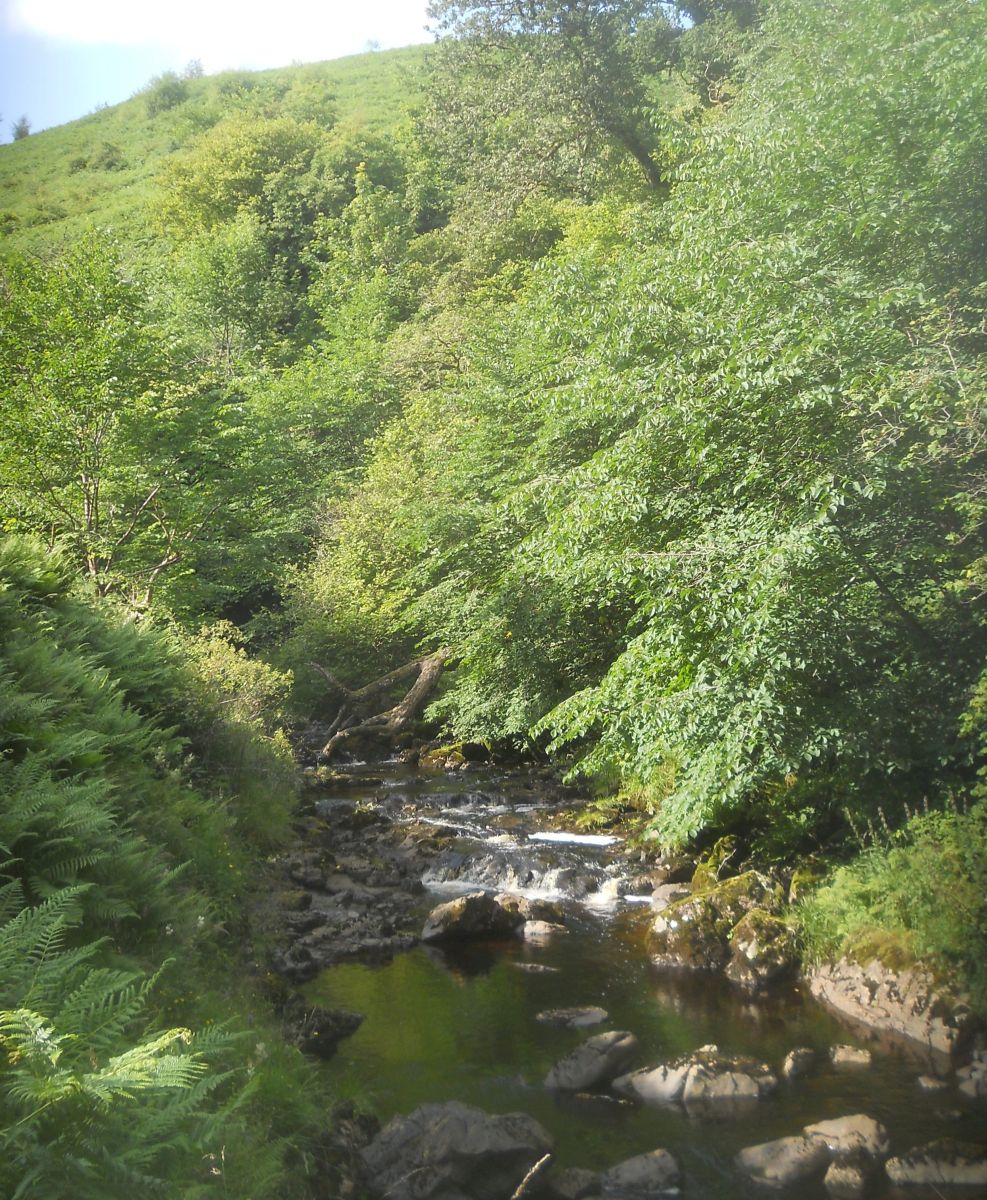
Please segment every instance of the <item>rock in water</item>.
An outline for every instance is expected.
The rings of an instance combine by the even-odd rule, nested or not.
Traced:
[[[676,1160],[667,1150],[657,1149],[651,1152],[639,1155],[624,1161],[606,1172],[602,1178],[602,1193],[606,1200],[651,1200],[671,1195],[677,1195],[679,1190],[680,1171]]]
[[[599,1007],[589,1006],[546,1010],[537,1014],[536,1020],[543,1023],[565,1028],[580,1028],[601,1023],[607,1019],[608,1015],[607,1011]]]
[[[549,1072],[545,1080],[545,1086],[554,1089],[576,1091],[588,1090],[600,1085],[607,1084],[626,1069],[638,1049],[638,1039],[627,1031],[611,1031],[590,1038],[557,1063]]]
[[[858,1151],[875,1160],[884,1160],[890,1152],[890,1138],[884,1126],[866,1114],[856,1114],[850,1116],[821,1122],[805,1127],[803,1131],[806,1136],[823,1143],[835,1159]]]
[[[427,1200],[454,1197],[458,1200],[504,1200],[514,1193],[532,1166],[552,1150],[552,1139],[542,1126],[530,1116],[517,1113],[496,1116],[456,1102],[424,1105],[405,1117],[394,1117],[362,1153],[370,1195],[388,1200]]]
[[[443,940],[514,935],[525,922],[523,915],[500,904],[494,896],[486,892],[478,891],[469,893],[437,906],[429,915],[424,926],[421,937],[424,942]]]
[[[829,1153],[824,1143],[810,1138],[797,1136],[783,1138],[743,1149],[737,1156],[738,1165],[752,1180],[774,1187],[783,1187],[822,1172],[829,1162]]]
[[[815,1053],[810,1047],[798,1047],[789,1052],[784,1061],[781,1071],[782,1077],[789,1081],[802,1077],[810,1070],[815,1058]]]
[[[777,1088],[777,1078],[767,1065],[742,1056],[722,1055],[714,1044],[699,1049],[690,1054],[653,1068],[640,1070],[616,1079],[612,1087],[618,1092],[650,1103],[665,1104],[681,1102],[691,1115],[723,1118],[743,1116],[761,1100]]]
[[[794,972],[799,962],[799,952],[795,932],[784,920],[760,909],[755,909],[745,915],[731,931],[729,937],[731,959],[726,968],[727,977],[748,991],[754,993],[762,991],[778,980]]]
[[[847,1045],[842,1044],[831,1047],[830,1058],[833,1065],[837,1070],[848,1071],[868,1068],[872,1062],[872,1053],[868,1050]]]
[[[905,1155],[888,1159],[885,1169],[892,1182],[899,1186],[918,1185],[987,1186],[987,1155],[983,1148],[950,1139],[943,1139],[912,1149]]]

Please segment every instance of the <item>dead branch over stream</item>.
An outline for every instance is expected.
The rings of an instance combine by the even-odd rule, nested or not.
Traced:
[[[322,666],[314,662],[309,664],[330,683],[334,690],[344,695],[343,703],[328,732],[328,738],[320,753],[321,758],[328,760],[340,744],[348,740],[363,737],[386,739],[395,737],[417,720],[436,687],[444,665],[451,653],[450,648],[441,648],[431,654],[403,665],[358,689],[350,689]],[[390,708],[373,713],[372,704],[386,696],[394,685],[412,677],[415,681],[399,702]]]

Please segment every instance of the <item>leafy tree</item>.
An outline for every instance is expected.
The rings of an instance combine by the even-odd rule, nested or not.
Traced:
[[[26,115],[22,115],[17,121],[12,124],[12,135],[14,141],[23,140],[29,136],[31,129],[31,125]]]
[[[453,36],[442,44],[443,55],[425,112],[425,127],[445,160],[482,190],[489,203],[509,211],[534,188],[545,186],[582,196],[601,189],[601,172],[616,155],[632,163],[650,188],[663,192],[669,179],[659,156],[659,139],[649,115],[655,103],[654,80],[671,61],[675,32],[666,15],[666,6],[645,0],[559,2],[542,0],[528,6],[503,2],[463,3],[458,0],[436,0],[429,9],[438,34]]]
[[[235,481],[239,414],[219,389],[177,365],[164,334],[146,321],[146,299],[140,286],[123,275],[112,244],[94,234],[48,265],[33,259],[12,259],[2,268],[5,320],[0,348],[0,374],[6,399],[5,422],[0,434],[0,501],[6,528],[38,532],[69,545],[81,569],[101,594],[123,590],[135,603],[146,604],[162,576],[182,563],[197,540],[216,535],[218,517],[230,508],[228,484]]]

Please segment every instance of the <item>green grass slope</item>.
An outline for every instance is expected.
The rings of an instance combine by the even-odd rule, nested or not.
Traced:
[[[371,52],[331,61],[258,72],[228,72],[203,78],[158,80],[127,101],[0,148],[0,238],[23,250],[70,242],[89,226],[111,227],[123,234],[138,232],[155,180],[165,160],[230,111],[277,109],[308,118],[376,130],[394,127],[419,92],[419,78],[429,47],[415,46],[389,51]]]

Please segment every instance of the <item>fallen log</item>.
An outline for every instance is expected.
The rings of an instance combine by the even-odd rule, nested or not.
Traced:
[[[345,696],[342,706],[329,731],[330,735],[320,753],[322,760],[328,760],[341,743],[364,736],[385,740],[397,736],[419,717],[437,684],[443,667],[452,652],[447,648],[441,648],[433,653],[396,669],[358,689],[349,689],[318,664],[311,664]],[[394,684],[416,674],[415,682],[399,702],[389,709],[370,715],[366,714],[367,701],[387,692]]]

